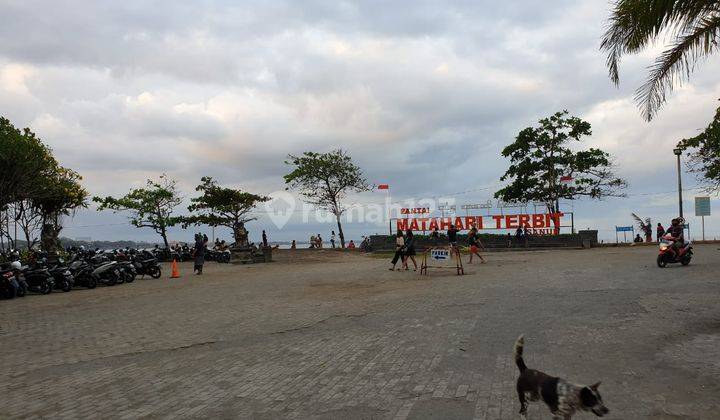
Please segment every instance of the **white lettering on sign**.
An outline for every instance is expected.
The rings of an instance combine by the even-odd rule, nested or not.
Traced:
[[[443,261],[448,259],[450,255],[449,250],[438,249],[435,249],[431,250],[431,258],[435,260],[438,260]]]

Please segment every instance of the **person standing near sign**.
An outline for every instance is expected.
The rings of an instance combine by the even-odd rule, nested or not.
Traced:
[[[392,260],[392,268],[388,269],[394,272],[396,264],[400,260],[405,266],[403,256],[404,255],[405,243],[402,230],[398,230],[396,237],[396,243],[395,252],[394,256]]]
[[[455,247],[457,246],[457,232],[458,232],[455,226],[456,225],[451,225],[447,232],[447,234],[450,246]]]
[[[415,241],[414,235],[411,229],[407,229],[405,236],[405,244],[404,259],[403,264],[406,270],[409,270],[408,259],[412,260],[414,267],[414,271],[417,271],[417,263],[415,259],[416,252],[414,247]]]
[[[484,249],[484,247],[477,235],[477,230],[474,226],[468,234],[468,242],[470,246],[470,258],[468,263],[472,265],[473,256],[477,255],[483,265],[485,262],[484,258],[479,253],[479,247]]]

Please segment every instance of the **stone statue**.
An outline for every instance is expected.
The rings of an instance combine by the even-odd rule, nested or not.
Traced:
[[[234,226],[235,248],[245,248],[249,246],[248,237],[248,232],[245,228],[243,222],[239,222]]]

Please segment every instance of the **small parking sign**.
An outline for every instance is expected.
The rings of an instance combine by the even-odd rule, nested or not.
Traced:
[[[431,258],[438,261],[444,261],[448,259],[450,255],[449,250],[443,249],[434,249],[432,250],[431,251]]]

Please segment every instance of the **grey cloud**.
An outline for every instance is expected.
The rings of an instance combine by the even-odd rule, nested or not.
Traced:
[[[6,1],[0,20],[0,71],[9,64],[31,68],[24,80],[28,93],[7,90],[0,76],[0,108],[19,125],[34,125],[66,164],[83,173],[92,192],[124,191],[130,184],[167,170],[191,190],[203,174],[260,194],[283,188],[286,154],[343,147],[361,164],[371,182],[390,182],[395,197],[433,195],[495,185],[508,164],[498,153],[521,129],[562,108],[592,120],[596,135],[590,141],[619,155],[620,172],[638,180],[637,189],[666,188],[658,175],[665,163],[662,150],[689,125],[699,129],[709,117],[696,113],[717,106],[707,92],[720,92],[715,76],[718,60],[708,62],[692,79],[697,91],[674,96],[679,107],[669,106],[661,116],[662,121],[647,125],[636,114],[633,106],[624,103],[645,75],[646,56],[625,60],[620,90],[610,85],[598,46],[608,5],[566,0],[554,2],[501,2],[487,0],[394,2],[354,1],[155,2],[151,8],[146,2]],[[604,205],[576,204],[590,218],[622,211]],[[647,160],[664,162],[656,167],[634,164],[631,157],[647,151]],[[471,200],[488,199],[492,192],[484,190],[462,197]],[[643,208],[643,200],[631,197],[622,206]],[[652,147],[657,138],[662,138],[662,147]],[[135,230],[117,230],[135,236]]]

